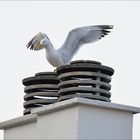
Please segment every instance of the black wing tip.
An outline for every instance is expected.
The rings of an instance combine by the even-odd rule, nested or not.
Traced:
[[[112,25],[98,25],[95,27],[98,27],[104,30],[105,29],[113,29],[114,26]]]
[[[36,50],[35,44],[36,40],[33,44],[33,39],[26,45],[27,49],[34,50]]]
[[[108,35],[108,33],[112,32],[108,29],[113,29],[113,25],[104,25],[100,27],[102,27],[102,32],[104,36],[107,35]]]
[[[101,25],[100,27],[103,29],[113,29],[113,25]]]
[[[108,29],[113,29],[113,25],[103,25],[99,26],[99,27],[103,28],[101,29],[102,33],[101,38],[100,39],[105,36],[109,34],[111,31]]]
[[[112,25],[107,25],[107,28],[105,29],[113,29],[114,26]]]
[[[102,30],[102,37],[103,37],[109,34],[111,32],[107,30]]]
[[[26,48],[29,49],[30,47],[29,43],[28,45],[27,43]]]
[[[27,49],[34,50],[34,49],[33,45],[31,45],[27,44],[26,47]]]

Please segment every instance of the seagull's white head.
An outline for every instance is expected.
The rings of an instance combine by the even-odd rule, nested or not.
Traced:
[[[50,42],[48,38],[45,38],[40,41],[40,45],[44,45],[47,46]]]

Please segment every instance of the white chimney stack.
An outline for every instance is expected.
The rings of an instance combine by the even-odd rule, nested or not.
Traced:
[[[75,98],[56,103],[45,106],[39,108],[33,109],[31,114],[12,119],[4,122],[0,123],[0,128],[4,130],[4,139],[61,139],[98,139],[115,139],[119,140],[126,139],[132,139],[133,117],[133,115],[140,112],[140,108],[117,104],[100,101],[95,101],[91,99],[79,98]]]
[[[66,139],[76,139],[74,140],[83,139],[89,139],[93,140],[102,139],[107,139],[128,140],[132,139],[133,119],[133,115],[140,112],[140,108],[124,105],[113,103],[111,103],[111,95],[110,91],[111,87],[110,83],[114,70],[111,68],[103,65],[99,62],[93,61],[75,61],[68,65],[62,66],[56,69],[56,73],[54,72],[49,72],[37,73],[34,77],[30,77],[23,80],[25,94],[24,99],[24,116],[16,118],[0,123],[0,129],[4,130],[4,139]]]

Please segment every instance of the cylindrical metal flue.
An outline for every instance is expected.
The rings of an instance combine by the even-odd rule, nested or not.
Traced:
[[[78,61],[74,61],[69,64],[71,65],[65,65],[57,68],[56,71],[58,75],[58,78],[60,82],[59,84],[59,88],[58,95],[59,93],[59,98],[58,100],[60,101],[76,97],[81,97],[93,99],[98,100],[107,101],[105,102],[110,102],[111,93],[108,91],[111,89],[111,85],[109,84],[111,81],[111,76],[113,75],[114,71],[112,68],[105,66],[103,66],[100,62],[92,61],[86,61],[80,60]]]
[[[26,78],[22,80],[24,87],[25,85],[24,92],[27,94],[24,97],[24,101],[23,105],[25,109],[23,113],[24,115],[29,114],[30,114],[32,109],[38,107],[42,107],[44,105],[50,104],[56,102],[58,99],[58,85],[59,81],[56,73],[54,72],[43,72],[35,74],[35,76]]]

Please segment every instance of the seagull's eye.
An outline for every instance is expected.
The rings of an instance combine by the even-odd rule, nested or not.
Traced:
[[[45,42],[45,40],[43,40],[40,42],[44,44]]]

